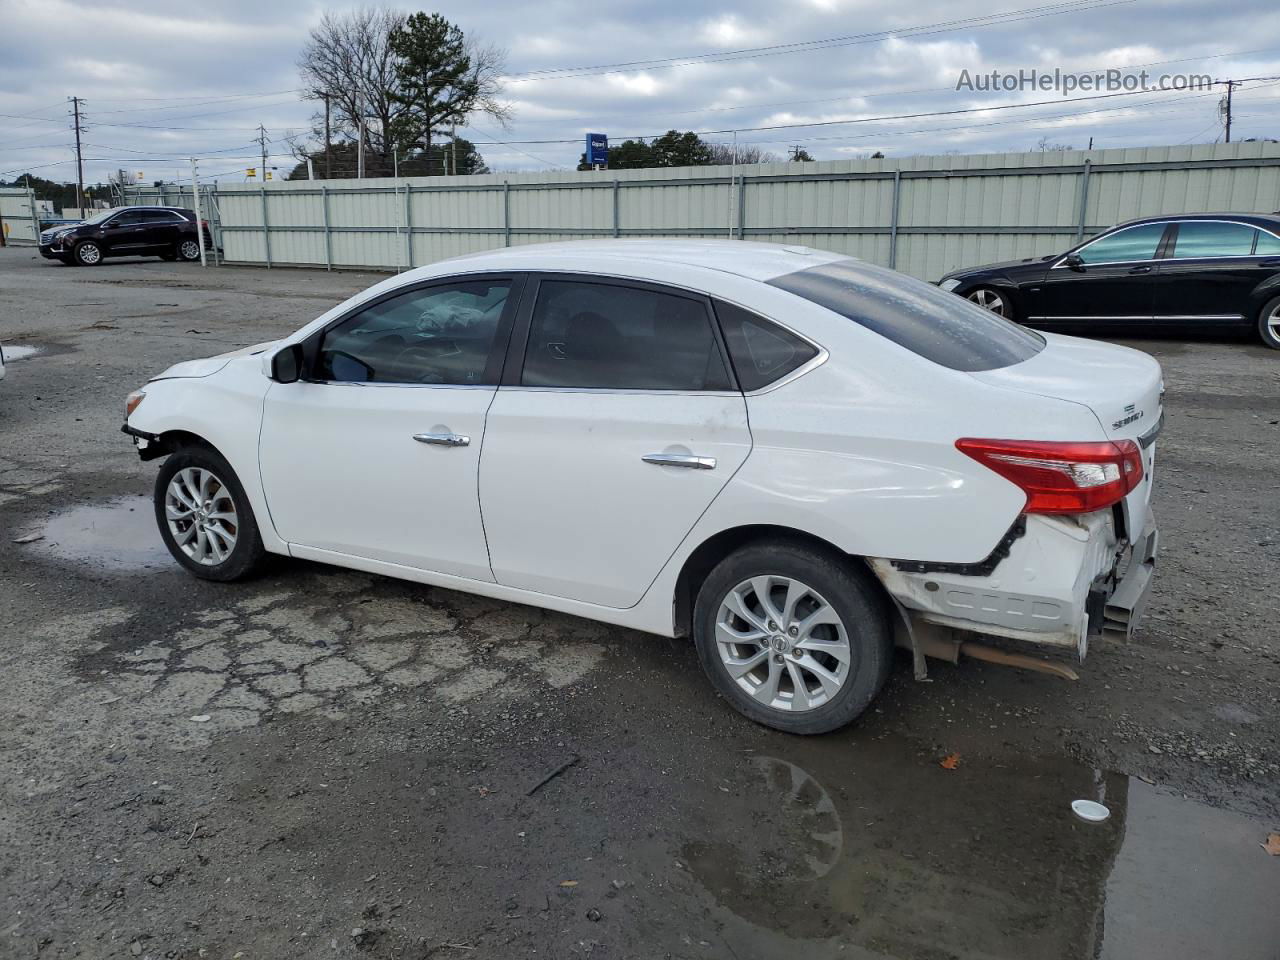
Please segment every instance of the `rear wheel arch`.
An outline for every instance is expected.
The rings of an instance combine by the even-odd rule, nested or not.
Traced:
[[[683,638],[692,638],[693,614],[699,590],[712,570],[729,555],[747,546],[766,541],[797,544],[828,555],[846,565],[851,571],[873,583],[887,604],[891,599],[880,580],[862,557],[847,553],[831,542],[806,531],[786,526],[769,524],[754,524],[725,529],[711,536],[694,549],[685,560],[677,578],[673,602],[673,621],[674,635]]]

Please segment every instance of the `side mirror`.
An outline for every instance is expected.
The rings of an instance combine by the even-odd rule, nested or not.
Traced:
[[[300,378],[303,364],[303,352],[300,344],[292,344],[281,349],[272,357],[270,379],[282,384],[295,382]]]
[[[1072,253],[1067,256],[1064,260],[1064,262],[1071,270],[1082,270],[1084,266],[1084,261],[1078,254]]]

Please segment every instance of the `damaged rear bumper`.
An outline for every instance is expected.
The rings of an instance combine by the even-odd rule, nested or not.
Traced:
[[[1142,614],[1152,582],[1158,535],[1154,520],[1149,514],[1137,544],[1120,542],[1111,510],[1070,517],[1027,515],[1024,534],[1008,544],[1008,555],[990,572],[970,573],[951,569],[921,570],[887,559],[870,559],[871,566],[907,618],[913,633],[937,636],[938,628],[1072,650],[1083,660],[1091,637],[1129,639]]]

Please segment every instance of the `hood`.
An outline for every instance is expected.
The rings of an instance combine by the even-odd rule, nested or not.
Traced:
[[[1020,270],[1029,266],[1046,265],[1058,255],[1053,254],[1047,256],[1031,257],[964,268],[947,273],[938,282],[977,274],[988,273],[1003,273],[1012,270]]]
[[[152,378],[152,381],[179,378],[200,378],[210,376],[218,372],[234,359],[260,354],[272,347],[278,341],[268,341],[207,358],[185,361],[174,365]]]

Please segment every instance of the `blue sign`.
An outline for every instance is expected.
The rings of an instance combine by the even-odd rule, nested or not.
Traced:
[[[608,140],[606,135],[593,133],[586,136],[586,161],[587,165],[608,164]]]

